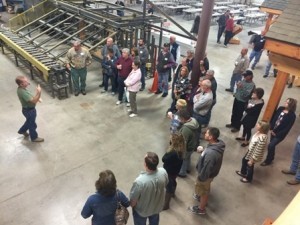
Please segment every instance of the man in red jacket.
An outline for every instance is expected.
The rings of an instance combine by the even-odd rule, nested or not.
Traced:
[[[232,37],[233,37],[234,22],[233,17],[234,19],[234,15],[232,14],[230,14],[229,19],[226,21],[225,34],[224,47],[227,47],[227,45]]]

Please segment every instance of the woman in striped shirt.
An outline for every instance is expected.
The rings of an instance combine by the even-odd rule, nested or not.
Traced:
[[[269,123],[263,121],[259,121],[256,126],[257,130],[257,131],[252,137],[249,146],[248,150],[245,156],[243,157],[242,162],[241,170],[240,171],[236,171],[237,174],[242,177],[240,180],[241,182],[246,183],[252,182],[254,170],[254,164],[258,162],[262,161],[267,143],[268,138],[267,134],[269,130]]]

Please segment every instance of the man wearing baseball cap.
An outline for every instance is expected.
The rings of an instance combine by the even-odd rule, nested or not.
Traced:
[[[252,93],[255,88],[255,85],[253,81],[252,82],[253,76],[253,72],[250,70],[246,70],[242,75],[244,76],[243,80],[237,83],[237,91],[236,89],[235,97],[232,109],[231,122],[230,124],[226,124],[227,129],[228,128],[232,128],[230,132],[238,132],[240,128],[241,124],[241,119],[243,115],[247,102],[250,98]]]

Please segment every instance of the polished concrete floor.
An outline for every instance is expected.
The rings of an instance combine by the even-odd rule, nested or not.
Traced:
[[[79,215],[88,196],[94,192],[94,183],[100,171],[110,169],[115,173],[119,188],[128,194],[133,181],[143,169],[143,157],[147,151],[154,151],[161,157],[167,149],[169,122],[165,117],[165,112],[171,102],[170,97],[164,98],[144,91],[138,94],[138,107],[139,117],[129,118],[124,105],[116,106],[115,103],[117,99],[109,94],[101,94],[98,86],[100,82],[100,64],[96,62],[88,69],[87,96],[80,95],[63,100],[54,99],[46,92],[42,93],[43,102],[37,105],[37,121],[39,135],[45,139],[45,143],[33,143],[16,133],[24,121],[16,92],[15,76],[23,74],[29,76],[28,70],[23,67],[16,68],[11,54],[0,55],[0,87],[1,91],[0,136],[1,145],[0,158],[0,225],[69,225],[90,224],[90,219],[85,220]],[[235,172],[241,165],[241,160],[246,151],[234,138],[238,135],[230,133],[224,124],[229,123],[233,96],[223,90],[228,87],[235,59],[243,46],[247,46],[248,37],[246,32],[252,29],[260,30],[262,25],[244,26],[244,30],[239,36],[242,41],[242,45],[230,45],[227,49],[215,43],[217,26],[211,26],[207,50],[211,68],[215,70],[218,84],[217,103],[213,110],[211,124],[221,129],[221,138],[226,142],[226,150],[223,165],[220,173],[213,183],[206,216],[197,216],[187,212],[187,207],[197,203],[192,197],[196,175],[195,168],[186,179],[179,178],[176,198],[171,200],[171,209],[161,213],[161,224],[180,225],[192,225],[196,224],[209,225],[259,225],[268,217],[276,219],[297,193],[300,186],[290,186],[285,182],[292,177],[281,174],[280,170],[289,166],[291,154],[300,128],[298,116],[294,126],[285,140],[278,145],[275,163],[268,167],[256,166],[253,184],[242,184]],[[258,87],[263,87],[266,92],[264,99],[267,103],[275,78],[271,77],[266,79],[262,78],[264,67],[266,63],[265,53],[254,73],[254,80]],[[299,100],[299,88],[295,87],[285,90],[281,103],[288,97],[293,97]],[[191,21],[187,21],[178,16],[177,20],[188,29],[192,26]],[[195,152],[192,157],[193,168],[199,156]],[[35,81],[30,81],[33,92],[36,85]],[[147,87],[151,86],[152,80],[147,80]],[[128,224],[133,224],[131,217]]]

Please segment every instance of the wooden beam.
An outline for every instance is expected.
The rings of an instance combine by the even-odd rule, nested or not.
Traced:
[[[277,15],[281,15],[282,13],[282,11],[280,10],[270,9],[268,8],[260,7],[260,10],[267,13]]]
[[[267,104],[266,109],[263,116],[263,120],[269,122],[271,119],[275,110],[276,110],[280,101],[286,85],[289,75],[290,74],[282,71],[278,71],[278,73],[269,99]]]
[[[269,58],[275,68],[281,71],[283,71],[292,75],[300,75],[300,63],[299,61],[276,53],[270,52],[269,54]]]
[[[265,32],[268,32],[271,24],[272,24],[272,20],[274,15],[272,14],[270,14],[269,13],[268,18],[266,22],[265,28]]]
[[[269,37],[266,37],[265,48],[271,52],[286,56],[297,60],[300,61],[300,46],[298,46],[283,42],[268,38]]]

